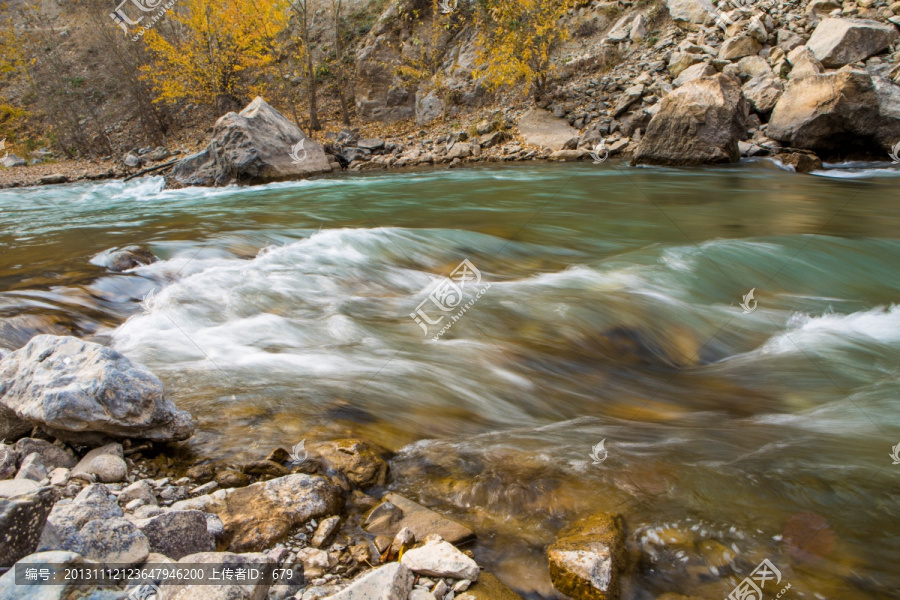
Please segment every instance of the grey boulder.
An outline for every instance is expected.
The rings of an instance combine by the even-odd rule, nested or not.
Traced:
[[[187,439],[194,431],[190,413],[178,410],[173,403],[165,398],[162,383],[153,373],[110,348],[68,336],[39,335],[0,362],[0,405],[5,409],[6,419],[0,413],[0,427],[5,425],[7,430],[36,425],[61,440],[95,445],[110,438],[143,438],[158,441],[172,441]]]
[[[807,44],[814,55],[825,67],[836,68],[865,59],[886,49],[897,39],[900,34],[895,26],[870,20],[858,19],[827,18],[820,22]]]
[[[177,560],[185,556],[202,552],[211,552],[215,550],[215,540],[208,530],[206,516],[202,512],[194,510],[171,510],[147,519],[134,520],[134,524],[149,540],[151,551],[158,553]]]
[[[232,182],[259,183],[304,177],[332,171],[332,167],[321,146],[309,138],[296,126],[258,96],[239,113],[230,112],[220,118],[215,125],[211,142],[205,150],[178,161],[169,175],[176,184],[185,185],[216,186]]]
[[[19,560],[35,551],[47,518],[53,506],[53,496],[51,488],[47,487],[35,489],[28,486],[21,493],[10,497],[0,497],[0,567],[10,567]]]

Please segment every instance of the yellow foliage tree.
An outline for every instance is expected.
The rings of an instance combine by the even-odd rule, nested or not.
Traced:
[[[551,51],[556,44],[566,39],[566,31],[558,22],[566,13],[569,2],[565,0],[481,0],[476,3],[477,8],[475,18],[478,26],[480,43],[479,62],[481,66],[472,75],[481,79],[492,89],[523,83],[529,87],[535,100],[539,100],[546,90],[547,81],[553,70]]]
[[[144,77],[151,82],[158,94],[157,101],[172,102],[186,100],[211,106],[220,111],[225,100],[242,102],[250,95],[265,94],[265,76],[275,60],[277,40],[288,24],[288,4],[283,0],[181,0],[178,12],[172,11],[166,16],[177,24],[168,30],[178,33],[162,35],[157,28],[147,31],[143,38],[152,58],[150,64],[142,68]]]

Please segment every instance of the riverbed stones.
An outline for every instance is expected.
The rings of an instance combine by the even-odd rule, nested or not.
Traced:
[[[303,474],[293,474],[287,476],[253,484],[243,488],[228,490],[218,490],[212,494],[178,502],[171,507],[175,510],[200,510],[216,514],[223,521],[229,550],[236,552],[250,552],[264,550],[285,537],[295,527],[310,520],[339,514],[344,499],[338,488],[322,477]]]
[[[165,398],[162,383],[149,370],[110,348],[68,336],[39,335],[0,362],[0,403],[21,422],[38,426],[60,440],[96,445],[98,441],[110,438],[143,438],[160,441],[184,440],[194,432],[190,415]]]
[[[741,158],[737,142],[746,135],[746,119],[749,110],[737,81],[723,74],[689,82],[666,96],[661,102],[659,110],[650,123],[634,155],[634,164],[693,165],[735,162]]]
[[[314,453],[326,470],[333,469],[343,474],[353,486],[362,489],[377,485],[383,485],[386,481],[388,465],[375,447],[363,441],[354,439],[339,439],[316,444],[313,448]]]
[[[81,528],[77,534],[66,541],[63,549],[77,552],[86,558],[108,565],[126,565],[131,566],[139,564],[145,561],[150,551],[150,545],[146,536],[130,521],[123,518],[113,518],[111,519],[100,519],[91,521]]]
[[[384,496],[384,502],[377,507],[367,516],[364,527],[368,532],[374,535],[383,535],[392,538],[404,527],[408,527],[413,533],[417,540],[424,540],[429,534],[436,534],[445,540],[453,544],[458,544],[471,540],[475,534],[470,528],[395,493],[390,493]]]
[[[409,550],[402,555],[401,562],[416,574],[420,575],[458,579],[477,580],[479,575],[479,568],[475,561],[464,554],[451,544],[443,540],[437,539],[431,539],[425,545]]]
[[[895,26],[871,20],[844,18],[826,18],[818,24],[807,45],[816,57],[825,67],[836,68],[865,59],[888,48],[900,35]]]
[[[626,555],[624,533],[621,517],[600,513],[577,522],[562,532],[548,548],[551,581],[556,589],[576,600],[613,600],[619,597],[621,571],[625,568]]]
[[[349,586],[330,597],[330,600],[407,600],[412,589],[415,578],[414,574],[406,565],[394,562],[370,571],[353,581]]]
[[[520,133],[527,144],[542,148],[548,148],[554,151],[561,150],[573,138],[578,137],[578,130],[570,126],[568,122],[564,119],[556,117],[551,113],[542,109],[535,108],[527,111],[520,119],[517,126]]]
[[[103,483],[113,483],[125,481],[127,474],[127,466],[123,458],[123,449],[120,443],[112,443],[89,451],[72,470],[72,476],[82,473],[87,473],[95,476],[97,480]]]
[[[305,177],[331,171],[330,162],[322,147],[259,96],[239,113],[229,112],[215,123],[211,142],[203,151],[180,160],[172,169],[170,176],[176,184],[208,186],[221,185],[232,181],[255,183]]]
[[[141,502],[141,505],[157,505],[158,501],[149,483],[145,480],[138,480],[124,488],[118,496],[118,503],[122,506],[127,506],[132,502],[137,500]]]
[[[188,555],[204,552],[211,552],[215,550],[215,540],[208,530],[206,516],[202,512],[194,510],[170,510],[151,518],[135,520],[134,524],[148,539],[151,551],[159,553],[176,560]]]
[[[242,582],[232,580],[212,585],[206,584],[202,585],[192,584],[191,580],[184,579],[165,583],[162,587],[162,595],[165,600],[265,600],[271,585],[273,571],[276,565],[272,559],[262,553],[203,552],[184,556],[177,563],[193,569],[202,569],[204,581],[213,581],[215,577],[222,581],[222,571],[230,568],[232,573],[239,569],[250,575],[256,575]]]
[[[36,550],[47,518],[53,506],[53,493],[49,487],[35,489],[29,486],[22,493],[0,498],[0,567],[10,567],[16,562]]]

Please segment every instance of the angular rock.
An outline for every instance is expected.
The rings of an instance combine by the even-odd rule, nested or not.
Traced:
[[[123,506],[127,505],[134,500],[141,500],[144,505],[157,505],[158,501],[149,483],[145,480],[139,480],[131,484],[122,490],[118,497],[118,503]]]
[[[72,475],[87,473],[93,475],[102,483],[112,483],[125,481],[127,474],[127,466],[123,458],[123,450],[121,444],[114,443],[89,451],[72,470]]]
[[[13,154],[9,154],[9,155],[0,160],[0,166],[10,168],[22,166],[26,166],[26,161],[20,157]]]
[[[748,56],[752,56],[757,54],[762,49],[762,45],[754,38],[747,36],[738,36],[736,37],[727,39],[720,48],[718,57],[723,60],[736,60]]]
[[[204,552],[211,552],[215,550],[215,540],[208,530],[206,516],[202,512],[194,510],[171,510],[147,519],[134,520],[134,524],[148,539],[151,551],[159,553],[176,560],[188,555]]]
[[[140,157],[133,153],[128,153],[123,160],[123,164],[127,167],[131,168],[135,168],[141,166],[141,161]]]
[[[779,162],[795,171],[796,173],[803,174],[822,169],[823,165],[822,161],[816,155],[804,153],[796,152],[794,153],[787,153],[779,154],[777,158]]]
[[[766,60],[758,56],[749,56],[738,61],[737,66],[738,74],[742,80],[750,79],[762,75],[774,75],[774,73]]]
[[[354,439],[340,439],[317,444],[313,447],[313,451],[318,457],[322,465],[326,470],[333,469],[345,475],[351,484],[359,488],[366,488],[375,485],[382,485],[386,482],[387,464],[374,447],[362,441]],[[455,146],[468,146],[468,144],[456,144]]]
[[[422,94],[422,92],[417,92],[416,97],[416,122],[420,127],[429,124],[442,116],[444,111],[444,104],[436,92],[431,91],[426,94]]]
[[[870,20],[860,19],[827,18],[819,23],[807,45],[815,56],[825,67],[836,68],[858,61],[863,60],[888,48],[900,35],[895,26]]]
[[[71,540],[75,539],[82,527],[94,520],[110,520],[123,516],[122,511],[104,484],[91,484],[86,487],[69,503],[58,502],[53,508],[48,518],[40,539],[39,550],[48,550],[62,548],[68,549]]]
[[[54,444],[44,440],[32,438],[22,438],[17,441],[15,445],[17,453],[21,456],[26,456],[32,453],[38,453],[41,457],[42,464],[49,470],[60,467],[71,468],[77,464],[78,460],[73,452],[65,446]]]
[[[716,10],[712,3],[708,0],[666,0],[666,5],[673,20],[688,22],[693,24],[702,25],[711,22],[716,14]]]
[[[5,498],[13,498],[19,496],[34,493],[42,487],[37,482],[27,479],[0,480],[0,499]]]
[[[39,482],[47,478],[48,474],[46,469],[41,462],[41,458],[39,454],[35,452],[25,457],[22,462],[15,478],[18,479],[27,479]]]
[[[702,56],[698,54],[683,52],[673,52],[669,59],[668,66],[668,70],[671,77],[676,78],[685,70],[693,65],[694,65],[703,61]]]
[[[650,123],[634,155],[634,164],[696,165],[739,161],[738,141],[746,134],[746,120],[748,109],[738,84],[726,75],[718,75],[690,82],[670,93],[661,101],[659,110]]]
[[[479,568],[475,561],[461,552],[448,542],[441,540],[433,540],[428,542],[423,546],[412,549],[403,554],[400,562],[419,575],[442,577],[448,577],[473,581],[477,580],[479,575]]]
[[[818,75],[824,72],[824,68],[820,61],[816,58],[807,46],[798,46],[787,55],[787,60],[792,66],[789,76],[791,80],[814,75]]]
[[[679,87],[691,81],[705,77],[715,75],[717,72],[715,68],[711,64],[703,62],[705,63],[698,63],[683,70],[673,82],[674,87]]]
[[[885,150],[890,150],[900,137],[900,86],[861,70],[842,69],[836,72],[794,80],[792,79],[773,110],[767,131],[769,137],[795,147],[830,153],[846,151],[854,146],[862,150],[870,150],[872,139]]]
[[[453,147],[447,152],[446,157],[448,160],[463,159],[472,156],[473,152],[473,148],[471,144],[459,142],[453,145]]]
[[[526,143],[532,146],[543,148],[549,148],[554,151],[563,149],[567,142],[578,135],[578,131],[569,125],[567,121],[556,117],[547,111],[540,109],[529,109],[520,119],[517,126]]]
[[[753,78],[742,86],[744,96],[755,111],[761,114],[767,114],[773,109],[784,91],[784,86],[781,80],[773,75],[769,74],[764,74]]]
[[[18,561],[36,550],[47,518],[53,506],[53,494],[50,487],[22,491],[26,493],[0,498],[0,568],[10,567]]]
[[[150,550],[150,546],[147,537],[131,522],[123,518],[106,519],[90,521],[80,529],[77,535],[67,540],[62,549],[76,552],[89,559],[108,565],[126,565],[131,566],[139,564],[146,560]]]
[[[453,544],[458,544],[472,539],[475,534],[471,529],[457,522],[451,520],[398,494],[390,493],[384,497],[385,502],[377,507],[367,516],[364,527],[370,534],[387,536],[392,539],[402,528],[407,527],[412,531],[417,540],[424,540],[429,534],[436,534]]]
[[[322,520],[319,524],[310,543],[313,547],[320,548],[327,545],[340,527],[340,516],[333,516]]]
[[[294,124],[265,102],[261,97],[257,97],[239,113],[230,112],[219,119],[214,127],[212,140],[207,148],[176,163],[169,176],[178,184],[209,186],[220,185],[235,181],[246,183],[257,183],[305,177],[331,171],[330,163],[321,146],[309,138]]]
[[[15,569],[11,569],[0,578],[0,597],[4,600],[68,600],[75,597],[82,598],[88,596],[93,589],[71,582],[55,585],[46,585],[37,587],[17,585],[15,579]],[[21,559],[19,563],[24,569],[29,565],[56,564],[64,568],[77,568],[85,566],[97,567],[96,563],[86,563],[83,557],[77,553],[64,551],[52,551],[32,554]]]
[[[185,570],[202,568],[205,580],[212,581],[214,576],[220,579],[224,569],[241,569],[246,573],[250,568],[257,570],[260,577],[243,582],[229,581],[214,585],[203,585],[191,584],[191,580],[186,579],[167,582],[162,586],[162,595],[164,600],[265,600],[271,586],[272,574],[276,566],[272,559],[261,553],[238,554],[226,552],[205,552],[185,556],[178,561],[178,565],[185,565]]]
[[[320,518],[333,515],[340,512],[343,500],[340,490],[327,480],[321,477],[302,474],[294,474],[232,490],[218,490],[212,494],[178,502],[172,505],[172,510],[199,510],[216,514],[224,525],[229,549],[240,552],[263,550],[282,539],[295,527],[313,518]]]
[[[15,476],[17,470],[18,454],[13,446],[4,444],[0,444],[0,480],[10,479]]]
[[[642,98],[645,89],[643,85],[638,84],[627,88],[624,91],[618,98],[617,102],[612,114],[614,118],[616,118],[623,114],[636,102]]]
[[[415,577],[411,571],[403,564],[394,562],[370,571],[355,580],[347,587],[336,594],[330,596],[330,600],[406,600],[412,590]]]
[[[112,349],[72,337],[41,335],[35,337],[24,347],[6,357],[0,364],[0,403],[20,420],[39,426],[58,439],[92,444],[105,437],[145,438],[160,441],[184,440],[193,433],[190,414],[178,410],[163,394],[163,387],[158,378],[141,365],[136,364]]]
[[[556,589],[576,600],[614,600],[619,597],[620,575],[625,566],[626,554],[623,526],[620,517],[603,514],[598,514],[578,522],[560,534],[548,549],[551,581]]]

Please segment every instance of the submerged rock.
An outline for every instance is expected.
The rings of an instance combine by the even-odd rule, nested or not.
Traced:
[[[233,182],[258,183],[304,177],[332,171],[330,163],[321,146],[309,138],[295,125],[258,96],[239,113],[231,112],[221,117],[215,125],[212,140],[207,148],[176,163],[169,176],[180,185],[216,186]]]
[[[317,444],[312,448],[325,469],[333,469],[345,475],[351,484],[359,488],[366,488],[375,485],[383,485],[386,481],[388,466],[377,450],[368,443],[354,439],[340,439]]]
[[[456,595],[456,600],[522,600],[521,596],[507,586],[491,573],[485,572],[480,574],[478,581],[473,585],[467,589],[456,591],[462,591],[461,594]]]
[[[576,600],[613,600],[619,597],[620,583],[620,572],[624,569],[626,556],[624,535],[621,517],[601,513],[580,521],[561,533],[548,550],[551,580],[556,589]]]
[[[669,94],[661,101],[659,111],[652,119],[634,155],[634,164],[691,165],[736,162],[740,157],[738,141],[746,135],[746,119],[749,111],[743,97],[739,83],[726,75],[720,74],[713,77],[703,78],[689,82]]]
[[[179,410],[164,397],[162,384],[154,374],[112,349],[72,337],[42,335],[34,338],[24,347],[6,357],[0,364],[0,404],[5,410],[0,416],[0,436],[36,425],[61,440],[95,445],[109,438],[143,438],[159,441],[172,441],[187,439],[194,431],[190,414]]]
[[[108,250],[92,258],[90,263],[102,267],[114,272],[123,272],[136,267],[148,265],[160,260],[153,253],[146,249],[139,246],[132,245],[118,249],[114,249]]]
[[[383,535],[393,539],[402,528],[409,528],[418,540],[424,540],[429,534],[436,534],[451,543],[456,544],[467,541],[473,538],[475,534],[471,529],[436,512],[418,504],[398,494],[391,493],[384,496],[385,501],[371,512],[366,519],[364,526],[369,533],[376,535]]]

